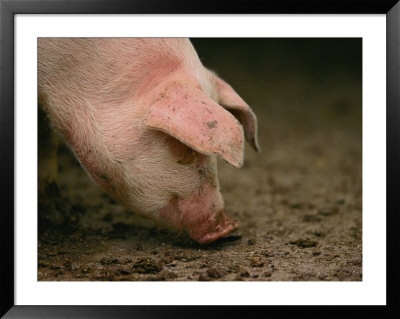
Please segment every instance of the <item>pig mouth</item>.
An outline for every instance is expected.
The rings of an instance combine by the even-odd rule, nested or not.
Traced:
[[[186,232],[192,239],[201,244],[207,244],[227,235],[237,228],[239,224],[238,221],[233,220],[226,215],[223,209],[216,209],[214,202],[215,198],[212,197],[205,199],[196,194],[188,199],[179,198],[176,196],[171,199],[167,206],[159,211],[159,216],[165,223],[167,225],[176,230]]]
[[[200,224],[192,225],[186,228],[186,230],[191,238],[201,244],[207,244],[212,242],[229,234],[239,226],[239,222],[231,219],[226,215],[224,211],[218,211],[214,216],[210,216],[206,221]]]

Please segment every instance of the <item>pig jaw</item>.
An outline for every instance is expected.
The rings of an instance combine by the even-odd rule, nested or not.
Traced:
[[[238,227],[238,222],[232,220],[222,211],[223,203],[221,195],[217,189],[210,184],[204,184],[201,190],[193,194],[187,198],[172,198],[167,206],[160,210],[160,217],[171,227],[178,230],[183,230],[194,240],[201,244],[209,243],[228,234]]]

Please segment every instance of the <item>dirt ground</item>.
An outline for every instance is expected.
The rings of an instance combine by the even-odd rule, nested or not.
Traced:
[[[227,237],[204,246],[154,227],[152,221],[139,218],[116,202],[92,182],[65,146],[59,148],[59,194],[51,205],[39,208],[38,277],[41,281],[112,281],[152,281],[156,280],[187,281],[362,281],[362,170],[361,39],[195,39],[193,42],[204,64],[229,82],[252,107],[258,118],[261,153],[255,153],[247,143],[244,166],[238,170],[219,161],[219,178],[228,216],[240,221],[240,227]]]

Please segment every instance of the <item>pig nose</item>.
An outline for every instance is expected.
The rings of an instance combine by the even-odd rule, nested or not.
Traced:
[[[206,244],[225,236],[234,230],[238,227],[238,222],[231,219],[226,215],[223,209],[223,202],[219,192],[211,183],[202,184],[202,190],[199,194],[197,192],[186,198],[173,197],[167,206],[160,210],[159,215],[166,223],[177,229],[182,229],[194,240],[201,244]]]

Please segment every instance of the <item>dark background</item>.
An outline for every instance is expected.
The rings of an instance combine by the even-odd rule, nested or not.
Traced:
[[[285,117],[290,116],[291,112],[310,113],[315,120],[330,108],[334,111],[350,111],[361,117],[362,46],[362,38],[271,38],[267,39],[251,38],[216,38],[212,39],[192,38],[191,40],[204,64],[230,83],[253,108],[266,108],[270,112],[276,112]],[[333,105],[329,103],[318,103],[315,99],[321,94],[333,94],[337,92],[337,98]],[[351,88],[359,89],[358,103],[347,103],[347,90]],[[344,89],[341,93],[340,88]]]

